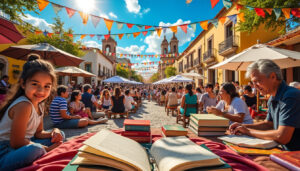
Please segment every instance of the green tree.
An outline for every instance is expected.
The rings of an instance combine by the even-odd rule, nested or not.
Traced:
[[[296,16],[291,15],[290,14],[291,18],[286,20],[283,13],[281,13],[281,17],[277,20],[274,12],[273,10],[271,15],[270,15],[265,11],[266,15],[265,18],[261,17],[262,16],[257,16],[255,10],[251,10],[245,7],[240,11],[245,13],[245,22],[240,22],[237,28],[240,31],[252,32],[257,30],[260,25],[263,24],[266,30],[275,31],[276,29],[280,29],[279,33],[283,34],[284,33],[288,30],[289,30],[297,26],[299,26],[300,20],[300,18],[294,17]],[[299,0],[240,0],[239,2],[240,4],[252,7],[263,8],[298,8],[300,7]]]
[[[168,68],[167,66],[164,72],[165,72],[167,78],[172,77],[170,76],[175,76],[176,74],[176,68],[174,67],[169,66]]]
[[[150,78],[150,80],[152,83],[158,81],[159,79],[159,73],[157,73],[153,74]]]
[[[122,67],[118,65],[116,67],[116,74],[122,77],[127,78],[128,78],[128,72],[129,74],[128,69]]]
[[[24,12],[27,11],[34,11],[37,13],[36,11],[38,8],[37,2],[34,0],[1,0],[0,3],[0,10],[4,12],[5,13],[10,16],[11,20],[16,20],[20,21],[20,14],[23,16],[25,16]]]

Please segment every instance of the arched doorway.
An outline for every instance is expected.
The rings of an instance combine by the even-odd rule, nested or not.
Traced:
[[[0,57],[0,79],[3,75],[7,75],[8,63],[6,59],[2,57]]]

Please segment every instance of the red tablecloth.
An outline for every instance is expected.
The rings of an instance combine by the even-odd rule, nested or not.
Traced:
[[[77,153],[77,149],[78,149],[82,146],[82,142],[89,138],[96,133],[88,133],[88,134],[78,137],[64,143],[55,149],[46,154],[42,157],[34,162],[31,166],[19,170],[26,171],[36,170],[43,171],[58,171],[63,169],[71,160]],[[199,137],[189,137],[192,141],[198,144],[204,144],[213,152],[218,155],[233,168],[233,170],[249,171],[254,170],[252,171],[263,170],[269,170],[264,167],[256,163],[250,159],[239,155],[234,152],[222,143],[211,141],[207,139]],[[152,131],[152,137],[154,142],[162,137],[159,131]],[[115,133],[120,133],[120,130],[114,130]]]

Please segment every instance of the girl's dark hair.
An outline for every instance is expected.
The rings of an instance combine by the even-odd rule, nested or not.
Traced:
[[[115,98],[119,99],[118,98],[120,97],[121,93],[120,88],[116,87],[118,88],[115,88],[114,94]]]
[[[71,95],[70,102],[72,102],[76,100],[76,96],[77,96],[82,92],[79,90],[74,90]]]
[[[58,96],[61,96],[63,92],[64,93],[67,91],[68,87],[64,85],[59,85],[57,88],[56,92]]]
[[[166,90],[162,90],[162,95],[165,95],[166,94]]]
[[[214,88],[213,84],[209,83],[208,84],[207,83],[205,87],[207,88],[209,88],[213,89]]]
[[[52,64],[44,60],[40,59],[40,57],[36,55],[30,55],[28,58],[27,62],[23,65],[23,69],[21,75],[20,75],[18,83],[14,85],[12,89],[9,92],[7,97],[5,101],[0,107],[0,121],[3,117],[5,112],[8,108],[11,103],[21,96],[25,96],[25,92],[24,90],[21,86],[21,84],[25,85],[27,81],[33,77],[37,73],[41,72],[49,74],[52,80],[52,86],[50,96],[42,102],[45,102],[45,111],[48,111],[49,107],[55,93],[56,85],[57,82],[55,73]]]
[[[194,95],[193,94],[192,88],[192,84],[187,84],[185,88],[186,89],[187,89],[190,96]]]
[[[248,85],[244,87],[244,90],[246,90],[251,93],[252,91],[252,90],[251,86]]]
[[[174,86],[172,89],[172,92],[175,92],[176,90],[176,88]]]
[[[236,91],[236,90],[235,86],[231,83],[227,82],[228,83],[224,83],[222,86],[222,87],[230,96],[232,100],[234,97],[239,97],[239,95]]]
[[[196,90],[197,92],[202,93],[201,89],[198,87]]]
[[[94,95],[97,96],[100,94],[100,89],[98,88],[96,88],[95,92],[94,90]]]

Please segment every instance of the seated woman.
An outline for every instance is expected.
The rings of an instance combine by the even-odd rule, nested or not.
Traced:
[[[200,101],[200,108],[204,109],[203,110],[203,113],[207,113],[206,109],[208,105],[209,106],[216,106],[217,104],[217,98],[213,91],[213,87],[214,88],[212,84],[207,84],[205,87],[205,93],[201,96]]]
[[[99,118],[98,120],[94,120],[94,119],[89,108],[85,108],[85,105],[80,101],[81,99],[81,94],[80,90],[74,90],[71,95],[70,104],[69,103],[70,114],[75,116],[78,115],[82,118],[87,118],[88,120],[88,124],[91,125],[102,123],[104,123],[108,121],[108,119],[106,118]]]
[[[108,110],[110,108],[111,104],[111,97],[109,91],[105,89],[104,91],[103,89],[102,95],[100,99],[102,106],[102,107],[104,110]]]
[[[160,99],[159,103],[160,101],[160,104],[164,104],[166,99],[166,90],[162,90],[159,100]]]
[[[174,86],[169,94],[168,92],[167,98],[166,96],[167,107],[177,107],[178,105],[178,101],[177,96],[176,89]]]
[[[252,93],[252,88],[248,85],[244,87],[244,94],[245,95],[241,96],[241,100],[242,99],[246,102],[247,106],[253,109],[256,109],[257,100],[257,96],[256,95]]]
[[[125,111],[125,99],[123,95],[121,95],[121,93],[120,88],[116,87],[118,88],[115,88],[114,96],[111,97],[111,101],[112,107],[111,112],[116,113],[124,113]]]
[[[181,104],[178,111],[180,112],[179,114],[183,115],[185,111],[184,110],[185,104],[197,104],[197,96],[193,93],[192,88],[192,84],[187,84],[189,85],[186,85],[185,89],[185,93],[186,93],[182,98]],[[196,108],[187,108],[186,111],[185,116],[190,116],[190,114],[195,114],[197,112]]]
[[[245,124],[250,124],[254,123],[251,117],[247,106],[245,102],[241,99],[239,97],[235,87],[232,83],[226,83],[221,86],[221,88],[219,93],[220,95],[222,100],[218,103],[216,107],[210,106],[212,107],[207,107],[207,112],[214,114],[218,116],[221,116],[230,120],[230,124],[237,122]]]

